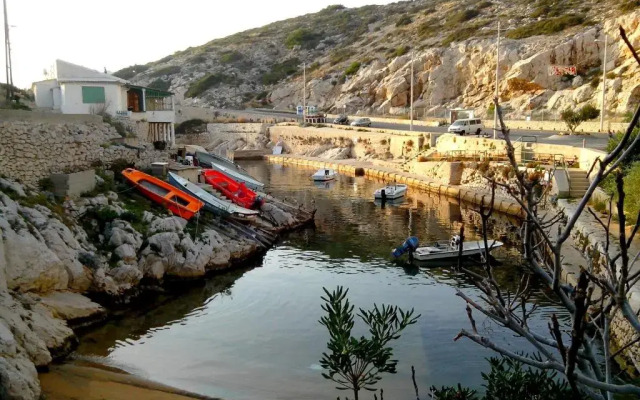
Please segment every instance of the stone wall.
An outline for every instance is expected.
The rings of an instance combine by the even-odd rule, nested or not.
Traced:
[[[208,123],[206,132],[198,134],[184,134],[176,136],[176,145],[183,145],[189,144],[194,145],[199,145],[217,154],[226,155],[227,151],[257,149],[264,149],[268,142],[268,124],[258,123]]]
[[[65,173],[81,171],[100,164],[109,164],[118,159],[124,159],[140,168],[145,168],[155,161],[168,161],[170,154],[166,151],[156,151],[149,145],[133,148],[117,145],[112,142],[121,136],[109,125],[102,123],[55,123],[31,121],[0,122],[0,132],[2,132],[2,146],[0,146],[0,173],[9,177],[30,185],[37,184],[39,180],[48,177],[53,173]]]
[[[419,175],[431,178],[448,185],[459,185],[461,181],[463,169],[463,163],[459,162],[438,162],[430,161],[424,162],[414,161],[409,164],[409,172]]]
[[[0,110],[0,121],[9,122],[23,121],[49,123],[102,123],[102,117],[98,115],[84,114],[63,114],[50,112],[38,111],[14,110]]]
[[[293,154],[302,154],[323,157],[322,153],[332,151],[332,149],[350,149],[350,153],[343,155],[360,159],[367,158],[391,158],[410,157],[416,154],[424,143],[429,143],[429,133],[421,133],[363,128],[356,129],[352,128],[325,127],[319,128],[293,126],[280,124],[270,128],[270,136],[273,143],[282,142],[286,151]]]

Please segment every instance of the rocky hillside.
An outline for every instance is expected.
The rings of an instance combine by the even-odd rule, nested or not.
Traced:
[[[556,111],[565,107],[590,102],[597,104],[602,88],[603,29],[609,37],[607,95],[610,113],[625,114],[640,97],[640,71],[632,61],[617,33],[617,25],[623,24],[639,48],[640,3],[636,0],[559,0],[477,0],[473,1],[418,0],[350,9],[338,5],[330,6],[317,13],[278,22],[181,51],[149,64],[132,66],[118,71],[117,75],[141,84],[174,91],[180,103],[187,105],[209,105],[217,107],[261,106],[289,109],[302,102],[302,63],[307,65],[307,102],[327,111],[364,111],[374,113],[404,114],[409,101],[410,62],[414,53],[414,102],[419,111],[436,111],[455,106],[474,107],[482,114],[488,110],[494,92],[496,59],[495,39],[498,19],[502,25],[504,35],[500,51],[500,96],[512,114],[525,114],[537,109]],[[549,65],[576,66],[578,76],[549,76]]]

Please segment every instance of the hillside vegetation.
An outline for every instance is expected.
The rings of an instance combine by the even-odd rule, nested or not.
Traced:
[[[306,62],[310,78],[322,79],[328,83],[321,94],[334,99],[323,103],[323,108],[332,108],[342,95],[348,80],[375,63],[387,64],[411,52],[423,52],[431,49],[450,48],[466,41],[491,40],[495,37],[498,19],[506,29],[506,40],[519,40],[540,45],[540,40],[555,46],[562,38],[601,24],[605,20],[636,9],[629,6],[629,0],[451,0],[419,0],[352,8],[336,5],[329,6],[318,12],[274,23],[211,41],[201,46],[189,48],[144,65],[136,65],[117,71],[115,75],[142,84],[150,84],[154,87],[173,90],[184,104],[197,103],[221,107],[236,107],[244,105],[290,107],[292,104],[275,104],[278,96],[257,96],[265,92],[272,93],[298,79]],[[369,91],[370,87],[349,88],[351,93]],[[528,39],[542,34],[542,39]]]

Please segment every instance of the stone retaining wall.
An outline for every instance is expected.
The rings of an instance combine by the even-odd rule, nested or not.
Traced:
[[[35,185],[40,180],[49,176],[53,173],[67,173],[85,170],[101,164],[107,165],[118,159],[124,159],[140,168],[145,168],[155,161],[168,161],[170,154],[166,151],[156,151],[149,145],[136,149],[113,144],[113,140],[119,139],[120,135],[109,125],[102,123],[57,123],[22,121],[0,123],[0,132],[2,132],[2,144],[0,148],[0,173],[29,185]]]
[[[391,182],[403,183],[415,188],[456,199],[461,202],[465,202],[478,205],[490,206],[491,195],[455,185],[448,185],[417,175],[389,170],[371,165],[363,166],[342,160],[332,160],[312,159],[298,156],[276,155],[269,155],[265,158],[270,162],[275,163],[296,165],[316,169],[326,168],[333,169],[341,173],[356,176],[356,170],[361,169],[366,177]],[[520,217],[524,216],[521,208],[515,201],[496,197],[494,204],[494,210],[505,214]]]

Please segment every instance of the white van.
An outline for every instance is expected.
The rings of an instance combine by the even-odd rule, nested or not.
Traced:
[[[481,119],[461,119],[454,121],[454,123],[448,127],[448,132],[457,133],[462,135],[467,134],[480,134],[483,128]]]

